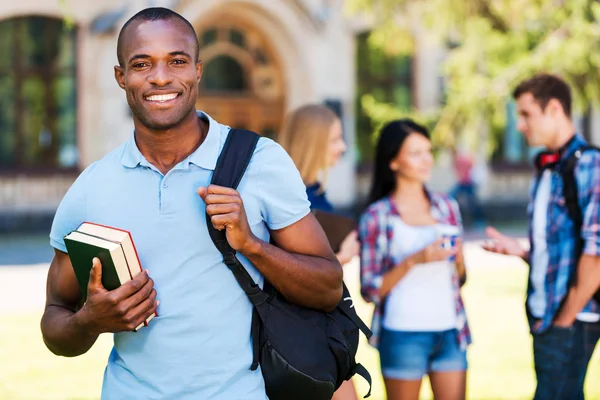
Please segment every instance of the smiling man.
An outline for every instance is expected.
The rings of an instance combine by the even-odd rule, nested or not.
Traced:
[[[202,71],[196,33],[188,20],[165,8],[149,8],[133,16],[120,31],[117,52],[119,65],[115,67],[115,80],[124,91],[133,115],[134,131],[129,141],[86,169],[67,192],[57,211],[49,238],[56,252],[48,274],[46,307],[41,324],[44,341],[53,354],[75,357],[88,351],[101,333],[114,332],[114,344],[104,375],[102,399],[267,399],[260,370],[250,371],[252,356],[250,337],[252,306],[210,239],[206,226],[206,211],[217,229],[225,229],[228,241],[254,280],[260,282],[266,277],[291,302],[326,311],[336,306],[342,294],[342,271],[318,222],[313,218],[300,175],[283,149],[271,140],[261,137],[238,191],[209,184],[218,156],[231,129],[195,108]],[[144,272],[114,291],[107,291],[101,284],[102,266],[95,259],[84,303],[62,238],[85,220],[131,231]],[[156,310],[158,315],[137,333],[130,332]],[[268,244],[271,236],[279,247]]]

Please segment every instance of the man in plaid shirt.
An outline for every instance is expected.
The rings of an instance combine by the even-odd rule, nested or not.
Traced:
[[[585,151],[575,166],[574,173],[578,191],[578,199],[583,221],[580,232],[576,232],[569,216],[563,193],[563,181],[559,171],[573,153],[587,144],[583,137],[577,134],[571,119],[571,96],[569,86],[557,76],[542,74],[522,82],[514,91],[518,114],[518,127],[530,146],[544,146],[549,152],[538,159],[537,172],[533,179],[528,210],[530,250],[523,249],[517,241],[501,234],[491,227],[487,232],[491,240],[484,246],[489,251],[522,257],[530,266],[526,309],[532,335],[537,386],[534,400],[558,399],[571,400],[584,399],[583,387],[588,364],[600,335],[600,318],[598,306],[591,298],[600,285],[600,151]],[[581,257],[576,252],[576,244],[580,237],[583,241]]]

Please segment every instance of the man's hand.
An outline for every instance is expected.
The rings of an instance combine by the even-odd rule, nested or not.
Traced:
[[[80,310],[76,313],[76,317],[81,325],[95,334],[110,332],[132,331],[142,323],[152,314],[156,311],[159,303],[156,299],[156,292],[153,280],[149,278],[147,271],[143,271],[131,280],[112,291],[105,289],[102,284],[102,266],[99,258],[94,258],[87,290],[87,301]]]
[[[199,196],[203,199],[206,204],[206,212],[211,217],[211,221],[214,227],[219,230],[225,229],[228,243],[235,250],[246,255],[249,249],[256,247],[258,240],[251,231],[240,194],[235,189],[213,185],[207,187],[199,187],[198,192]]]
[[[502,234],[493,227],[487,227],[486,232],[489,239],[483,246],[484,249],[488,251],[500,254],[516,256],[526,260],[528,256],[528,252],[519,244],[517,240]]]

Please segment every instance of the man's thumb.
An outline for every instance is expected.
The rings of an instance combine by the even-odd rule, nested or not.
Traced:
[[[206,187],[199,187],[197,191],[200,197],[204,200],[208,192]]]
[[[102,266],[100,261],[96,256],[93,260],[93,264],[90,273],[89,288],[103,288],[102,281]]]
[[[499,231],[494,228],[490,226],[486,228],[486,234],[489,238],[494,239],[499,239],[503,237],[503,236]]]

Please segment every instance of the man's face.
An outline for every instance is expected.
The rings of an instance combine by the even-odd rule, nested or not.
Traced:
[[[120,87],[125,90],[128,103],[135,119],[137,119],[146,127],[153,130],[165,130],[175,127],[185,120],[191,113],[195,113],[195,104],[197,99],[198,87],[202,72],[202,64],[197,59],[196,42],[183,22],[174,19],[165,20],[134,22],[127,27],[123,41],[122,51],[123,67],[115,66],[115,76]]]
[[[539,146],[543,146],[547,147],[552,141],[557,131],[557,125],[555,121],[555,116],[556,100],[550,100],[544,111],[531,93],[525,93],[516,99],[517,111],[518,115],[517,128],[525,137],[529,146],[535,147]]]

